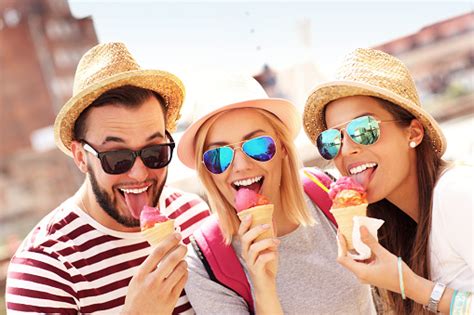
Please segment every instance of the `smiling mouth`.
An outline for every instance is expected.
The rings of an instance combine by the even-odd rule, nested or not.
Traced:
[[[138,188],[130,189],[120,188],[119,189],[119,190],[122,194],[127,193],[139,194],[144,192],[147,191],[150,186],[146,186],[148,187]]]
[[[364,171],[368,169],[369,168],[377,168],[378,165],[375,163],[366,163],[361,165],[360,165],[356,167],[349,169],[349,173],[352,175],[355,175]]]
[[[257,177],[248,178],[240,180],[235,180],[237,181],[232,182],[232,187],[237,191],[242,188],[244,188],[252,190],[258,193],[260,192],[262,185],[263,187],[264,177],[262,176],[255,176]]]

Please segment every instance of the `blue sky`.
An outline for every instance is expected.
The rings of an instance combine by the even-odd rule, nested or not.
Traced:
[[[92,15],[100,42],[115,41],[124,41],[142,66],[163,69],[179,74],[209,69],[215,69],[253,74],[259,71],[265,62],[280,70],[298,61],[310,59],[315,62],[324,74],[330,74],[345,53],[355,48],[374,46],[412,33],[427,25],[473,10],[473,1],[399,1],[395,2],[377,1],[333,1],[329,2],[317,1],[296,2],[284,1],[248,1],[244,2],[228,1],[172,1],[108,1],[70,0],[71,8],[76,17]],[[303,34],[301,24],[309,23],[307,37],[312,45],[303,45]]]

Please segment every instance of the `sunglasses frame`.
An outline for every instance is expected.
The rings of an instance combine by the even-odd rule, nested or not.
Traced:
[[[316,139],[316,146],[318,151],[323,158],[327,160],[332,160],[336,158],[339,154],[343,145],[342,141],[344,137],[343,136],[343,131],[347,129],[347,126],[353,122],[358,119],[365,118],[370,118],[377,123],[378,132],[379,134],[373,143],[365,144],[356,142],[352,136],[346,131],[346,133],[352,142],[358,145],[362,145],[367,146],[372,145],[378,142],[380,135],[381,130],[379,124],[387,122],[397,122],[401,120],[379,120],[371,115],[362,115],[364,116],[357,117],[347,122],[339,124],[332,128],[327,129],[320,133]],[[340,143],[337,153],[331,159],[326,159],[321,153],[321,151],[318,145],[318,141],[321,135],[325,132],[330,130],[334,130],[338,131],[338,135],[341,142]],[[345,126],[344,128],[338,129],[337,126]]]
[[[203,163],[206,170],[210,173],[214,175],[219,175],[225,173],[229,168],[231,164],[232,164],[235,157],[235,150],[236,150],[240,149],[245,155],[255,161],[262,163],[268,162],[272,160],[277,153],[277,148],[275,139],[271,136],[267,135],[262,135],[253,138],[241,141],[223,146],[221,146],[207,150],[203,152],[202,157],[201,163]],[[272,140],[273,144],[275,147],[275,151],[274,153],[269,160],[265,161],[261,161],[257,160],[244,151],[243,148],[244,143],[260,138],[269,138]],[[231,149],[233,153],[232,154],[232,158],[229,164],[225,170],[220,173],[215,173],[208,169],[208,168],[204,160],[204,156],[207,152],[224,147],[227,147]],[[241,146],[235,147],[233,146],[241,144],[243,144]]]
[[[119,175],[123,174],[127,172],[132,168],[136,161],[136,157],[140,157],[145,166],[150,169],[160,169],[165,167],[169,165],[172,159],[173,155],[173,151],[175,147],[175,143],[170,133],[166,130],[165,134],[169,141],[170,142],[160,144],[156,144],[144,147],[138,150],[122,149],[118,150],[104,151],[100,152],[96,149],[84,139],[79,140],[83,145],[84,150],[90,153],[99,159],[101,163],[101,166],[104,172],[110,175]],[[122,172],[115,173],[107,171],[104,167],[105,159],[106,155],[115,152],[124,152],[131,153],[133,158],[130,168]],[[141,154],[143,150],[154,147],[163,147],[165,146],[169,147],[170,152],[169,156],[169,160],[162,166],[155,168],[149,167],[143,159]]]

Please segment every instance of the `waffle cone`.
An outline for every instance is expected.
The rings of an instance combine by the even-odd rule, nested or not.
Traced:
[[[269,224],[271,228],[258,236],[255,240],[255,242],[265,239],[274,237],[273,224],[272,218],[273,214],[274,206],[273,204],[267,204],[253,207],[246,210],[241,211],[237,213],[241,221],[249,214],[253,215],[252,216],[252,223],[250,228],[260,225],[265,224]]]
[[[175,231],[174,228],[174,219],[170,219],[170,220],[164,222],[156,223],[153,227],[142,230],[142,232],[146,239],[149,243],[151,246],[155,246],[164,239]]]
[[[330,211],[334,216],[338,224],[339,231],[343,234],[346,240],[347,244],[347,249],[349,250],[354,249],[352,238],[353,222],[353,216],[367,216],[367,208],[368,204],[364,203],[356,206],[352,206],[339,208],[332,208]]]

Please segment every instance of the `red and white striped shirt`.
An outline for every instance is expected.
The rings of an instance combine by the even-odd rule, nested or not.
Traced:
[[[151,248],[141,233],[127,233],[111,230],[99,224],[68,199],[43,219],[29,234],[13,257],[9,266],[6,291],[6,305],[9,313],[22,312],[51,313],[103,313],[116,314],[120,312],[124,303],[128,285],[137,268],[149,255]],[[191,233],[199,226],[201,220],[209,215],[209,209],[206,203],[194,194],[185,193],[166,186],[160,199],[160,207],[168,217],[173,218],[180,227],[184,243],[188,244]],[[177,303],[174,313],[193,313],[186,295],[183,293]]]

